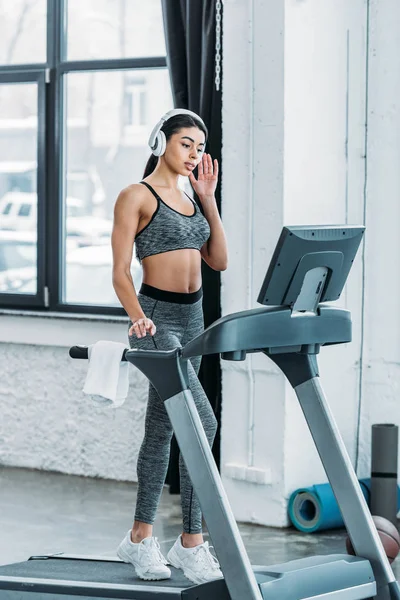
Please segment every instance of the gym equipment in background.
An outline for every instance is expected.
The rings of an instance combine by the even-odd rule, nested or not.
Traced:
[[[371,502],[370,506],[372,514],[386,518],[397,528],[398,496],[398,487],[397,483],[398,475],[398,426],[391,424],[373,424],[371,430]]]
[[[302,532],[313,533],[319,531],[344,527],[343,519],[331,486],[329,483],[325,483],[296,489],[290,496],[288,506],[289,517],[295,528]],[[371,513],[371,478],[363,478],[358,481]],[[400,487],[396,482],[396,500],[397,510],[400,510]]]
[[[325,483],[297,489],[290,495],[288,507],[289,517],[293,525],[300,531],[310,533],[324,530],[344,527],[343,517],[331,486],[329,483]],[[368,505],[369,490],[366,485],[359,481],[360,487]]]
[[[383,517],[373,515],[372,517],[385,551],[390,563],[394,561],[398,554],[400,549],[400,536],[396,526],[387,519]],[[348,554],[355,555],[354,549],[348,536],[346,539],[346,547]]]

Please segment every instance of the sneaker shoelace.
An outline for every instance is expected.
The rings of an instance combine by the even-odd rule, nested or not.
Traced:
[[[160,545],[157,538],[152,538],[151,544],[146,545],[142,543],[139,547],[139,557],[140,553],[145,554],[147,559],[147,565],[149,566],[155,563],[161,563],[165,565],[167,564],[167,561],[162,554],[160,549]]]
[[[201,562],[209,567],[213,570],[218,570],[220,567],[218,560],[211,554],[210,550],[214,546],[209,546],[208,542],[206,542],[199,546],[194,552],[196,562]]]

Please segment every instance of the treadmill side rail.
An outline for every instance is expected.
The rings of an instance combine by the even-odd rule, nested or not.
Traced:
[[[20,577],[0,576],[0,599],[6,598],[6,592],[10,599],[20,600],[25,597],[30,598],[32,594],[38,595],[37,597],[45,600],[49,593],[53,597],[61,598],[70,597],[87,599],[89,597],[94,599],[107,598],[115,598],[137,600],[149,600],[153,598],[160,600],[177,600],[182,597],[182,588],[151,586],[144,586],[139,583],[130,585],[79,581],[73,580],[50,579],[27,577]]]
[[[368,560],[346,555],[326,555],[328,556],[312,557],[291,561],[285,564],[268,567],[259,567],[255,569],[256,574],[264,598],[279,598],[279,600],[310,600],[314,598],[319,600],[331,598],[343,600],[360,600],[374,597],[376,593],[376,584],[371,566]],[[260,580],[262,573],[266,575],[266,580],[263,584]]]

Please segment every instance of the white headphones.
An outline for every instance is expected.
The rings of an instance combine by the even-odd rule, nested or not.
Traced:
[[[190,115],[206,127],[204,123],[200,117],[195,113],[189,110],[183,109],[172,109],[165,114],[161,118],[152,131],[149,138],[148,143],[152,152],[156,156],[161,156],[165,153],[166,145],[166,137],[164,133],[161,129],[164,123],[170,118],[176,115],[181,114],[186,114]]]

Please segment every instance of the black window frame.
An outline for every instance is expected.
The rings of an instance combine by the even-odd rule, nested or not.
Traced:
[[[99,315],[127,315],[122,307],[74,304],[62,302],[63,244],[63,230],[64,224],[62,219],[64,175],[63,162],[65,157],[64,148],[64,76],[69,73],[97,71],[119,71],[123,70],[136,71],[152,69],[167,69],[167,56],[151,57],[84,60],[67,60],[67,0],[47,0],[47,58],[45,63],[9,65],[0,65],[0,83],[37,82],[38,86],[38,157],[37,180],[38,207],[37,252],[37,294],[18,294],[0,293],[0,309],[16,308],[29,310],[33,309],[45,312],[62,312]]]

